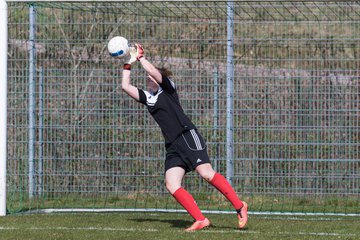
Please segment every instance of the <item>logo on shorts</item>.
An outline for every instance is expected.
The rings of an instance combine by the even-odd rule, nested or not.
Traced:
[[[198,158],[196,162],[197,163],[203,162],[202,161],[202,160]]]

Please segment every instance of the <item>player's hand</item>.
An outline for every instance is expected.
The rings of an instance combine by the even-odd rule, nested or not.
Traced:
[[[137,59],[138,54],[137,53],[137,49],[134,47],[130,47],[129,49],[129,53],[124,59],[124,64],[130,64],[130,65],[136,61]]]
[[[136,45],[135,43],[136,47],[137,55],[136,60],[139,61],[140,61],[140,58],[144,57],[144,50],[142,45],[137,43]]]

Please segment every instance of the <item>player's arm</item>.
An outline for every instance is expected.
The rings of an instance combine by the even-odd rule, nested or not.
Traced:
[[[130,48],[130,54],[124,61],[122,77],[122,84],[121,82],[122,90],[125,92],[131,97],[137,101],[139,101],[140,98],[138,88],[132,85],[131,82],[131,64],[136,61],[136,56],[137,56],[135,48]]]
[[[158,69],[155,68],[152,63],[149,62],[144,56],[144,50],[141,44],[136,44],[137,50],[137,59],[141,64],[144,69],[147,73],[148,74],[155,79],[157,83],[161,84],[162,82],[162,76]]]
[[[149,75],[155,79],[157,83],[161,84],[162,82],[162,76],[158,69],[157,69],[144,57],[143,57],[139,60],[142,65],[144,69]]]
[[[124,64],[124,67],[122,75],[122,80],[121,87],[122,85],[122,90],[126,93],[131,97],[137,101],[140,99],[139,94],[138,88],[134,86],[130,83],[131,77],[131,66],[130,64],[130,69],[125,69],[128,68],[129,68],[127,64]]]

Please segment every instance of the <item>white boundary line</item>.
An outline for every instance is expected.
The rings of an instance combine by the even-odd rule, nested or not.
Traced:
[[[77,231],[114,231],[133,232],[157,232],[159,231],[158,229],[154,229],[148,228],[150,229],[140,228],[111,228],[103,227],[105,228],[97,227],[48,227],[34,227],[28,228],[20,227],[22,228],[12,227],[0,227],[0,231],[3,230],[22,230],[20,231],[27,230],[32,230],[36,231],[41,230],[63,230],[68,231],[72,230]]]
[[[150,208],[128,209],[107,208],[101,209],[82,208],[60,209],[53,209],[45,209],[31,210],[24,212],[18,213],[20,214],[53,213],[97,213],[120,212],[153,212],[174,213],[186,213],[186,211],[181,209],[166,209]],[[290,212],[265,212],[249,211],[249,215],[268,215],[275,216],[273,215],[282,216],[322,216],[355,217],[360,217],[360,214],[352,213],[312,213]],[[202,210],[203,213],[210,214],[234,214],[234,211],[207,210]]]

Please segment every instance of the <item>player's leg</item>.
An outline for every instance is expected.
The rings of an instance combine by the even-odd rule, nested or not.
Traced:
[[[181,167],[172,167],[165,172],[165,181],[167,190],[172,194],[174,194],[180,187],[181,189],[182,180],[185,174],[185,170]]]
[[[240,228],[244,228],[247,222],[248,217],[247,215],[247,211],[248,207],[246,203],[246,202],[241,201],[232,187],[223,175],[214,171],[210,163],[206,163],[200,165],[196,167],[196,170],[199,174],[201,176],[207,181],[211,184],[223,194],[232,204],[236,210],[238,214],[239,229]]]
[[[184,208],[193,218],[195,220],[194,224],[190,227],[185,230],[190,231],[199,230],[210,225],[209,221],[201,212],[194,199],[192,195],[183,188],[181,187],[181,183],[183,178],[185,174],[185,170],[181,167],[172,167],[166,171],[165,175],[166,183],[166,188],[172,195]]]

